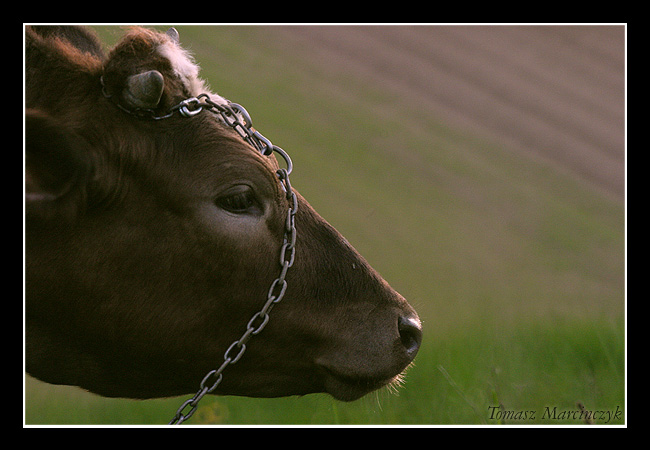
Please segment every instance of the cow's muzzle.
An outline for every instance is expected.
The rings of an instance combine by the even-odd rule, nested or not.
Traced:
[[[375,334],[369,334],[359,329],[354,340],[350,343],[348,348],[339,347],[337,352],[324,355],[315,362],[322,369],[325,376],[325,391],[337,399],[344,401],[353,401],[375,390],[391,384],[395,385],[402,381],[406,369],[411,365],[422,343],[422,326],[417,314],[404,311],[403,315],[398,315],[392,326],[383,321],[385,327],[377,327],[381,322],[374,321],[372,317],[367,318],[375,330]],[[382,331],[376,335],[377,329]]]

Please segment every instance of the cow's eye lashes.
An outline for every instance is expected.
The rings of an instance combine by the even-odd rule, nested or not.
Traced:
[[[221,198],[218,200],[219,205],[225,209],[235,212],[236,211],[244,211],[251,207],[254,203],[254,199],[252,197],[249,193],[240,193]]]
[[[218,198],[216,201],[217,206],[229,212],[241,214],[251,212],[259,212],[259,206],[254,194],[249,188],[245,190],[239,190],[236,192],[228,193]]]

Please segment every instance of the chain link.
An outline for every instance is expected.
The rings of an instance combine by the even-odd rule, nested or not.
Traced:
[[[243,355],[246,350],[246,345],[251,337],[261,332],[268,323],[270,310],[283,299],[287,289],[286,274],[294,262],[296,238],[295,218],[298,208],[298,199],[289,182],[289,176],[293,168],[291,158],[279,147],[275,146],[265,137],[253,128],[250,116],[242,106],[234,103],[220,104],[212,101],[207,94],[202,94],[197,97],[185,100],[172,108],[169,113],[163,116],[155,116],[152,112],[150,117],[156,120],[168,118],[177,112],[184,117],[192,117],[205,109],[219,115],[224,122],[236,131],[247,142],[264,155],[270,156],[274,151],[283,157],[288,167],[277,170],[277,174],[289,204],[285,225],[283,241],[279,254],[280,275],[272,282],[267,294],[267,300],[261,309],[251,317],[243,334],[228,347],[223,356],[223,362],[220,367],[207,373],[200,383],[198,392],[179,407],[169,425],[180,424],[189,419],[195,412],[201,399],[207,394],[213,392],[224,378],[222,372],[230,365],[235,364]]]

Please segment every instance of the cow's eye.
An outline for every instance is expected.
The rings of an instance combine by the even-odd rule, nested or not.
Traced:
[[[261,212],[260,206],[251,188],[247,186],[237,186],[230,189],[218,198],[216,201],[217,206],[227,211],[238,214],[249,213],[253,213],[253,214]]]

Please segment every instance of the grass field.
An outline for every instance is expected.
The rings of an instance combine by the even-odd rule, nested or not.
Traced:
[[[522,151],[511,141],[439,115],[425,99],[409,98],[397,88],[399,81],[381,77],[382,69],[390,60],[375,59],[370,63],[351,60],[344,50],[311,41],[299,32],[263,27],[178,27],[182,42],[193,52],[213,90],[247,108],[259,130],[290,153],[295,165],[292,185],[365,256],[368,261],[417,309],[424,323],[423,346],[402,387],[393,392],[386,389],[349,404],[337,402],[324,395],[277,399],[206,398],[190,423],[247,424],[585,424],[576,414],[579,402],[588,411],[623,412],[610,420],[600,413],[595,424],[626,424],[625,207],[623,197],[557,162]],[[144,401],[101,398],[71,387],[51,386],[27,378],[25,385],[25,424],[166,424],[184,398]],[[120,29],[97,27],[106,42],[115,42]],[[404,70],[427,71],[421,64]],[[624,180],[617,165],[612,176]],[[570,153],[571,147],[558,149]]]

